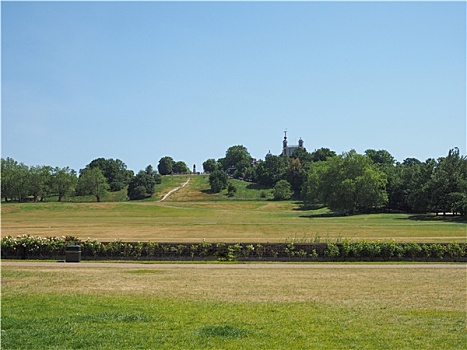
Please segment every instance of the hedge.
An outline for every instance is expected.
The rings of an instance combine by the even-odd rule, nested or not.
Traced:
[[[81,240],[75,237],[51,237],[45,238],[27,235],[21,235],[16,237],[8,236],[1,238],[1,259],[47,259],[64,260],[67,245],[81,245],[81,260],[101,260],[106,259],[119,260],[167,260],[194,261],[207,260],[230,261],[339,261],[438,261],[461,262],[467,261],[467,243],[402,243],[391,241],[382,241],[372,242],[361,240],[345,240],[341,242],[333,243],[227,243],[220,242],[212,243],[204,241],[197,243],[125,242],[118,240],[111,242],[99,242],[95,240]]]

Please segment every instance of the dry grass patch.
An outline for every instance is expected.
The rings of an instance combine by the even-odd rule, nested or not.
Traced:
[[[123,293],[186,301],[247,302],[306,302],[356,308],[382,308],[408,310],[465,311],[467,278],[465,268],[433,268],[375,269],[361,268],[341,269],[337,268],[313,269],[266,268],[262,269],[228,268],[191,268],[163,267],[155,269],[149,265],[138,268],[94,268],[91,264],[77,268],[62,267],[58,263],[56,267],[19,267],[5,266],[2,270],[3,278],[8,282],[4,287],[4,293],[21,294],[66,294],[70,293],[89,294]]]

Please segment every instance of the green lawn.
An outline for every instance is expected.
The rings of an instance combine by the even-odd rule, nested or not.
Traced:
[[[279,202],[270,200],[270,191],[253,184],[237,180],[231,180],[237,188],[237,192],[233,198],[228,197],[225,191],[219,194],[210,194],[207,176],[186,176],[165,176],[155,195],[151,199],[140,201],[122,201],[73,203],[69,202],[21,203],[3,203],[1,207],[2,217],[2,236],[27,234],[47,237],[71,235],[83,239],[89,238],[104,241],[119,239],[126,241],[146,241],[199,242],[205,239],[211,242],[283,242],[293,240],[303,242],[333,242],[344,239],[389,240],[419,242],[466,242],[467,228],[465,218],[446,218],[431,216],[415,216],[407,214],[366,214],[350,216],[332,216],[326,209],[304,210],[302,203],[294,201]],[[190,179],[189,184],[175,192],[163,202],[159,201],[167,192],[183,183]],[[123,194],[119,192],[111,195],[121,199]],[[266,199],[261,197],[266,192]]]
[[[354,269],[298,269],[276,268],[248,269],[152,268],[143,265],[139,268],[95,268],[89,263],[87,267],[71,268],[57,263],[57,267],[2,267],[2,349],[281,349],[461,349],[467,342],[465,316],[465,267],[432,269],[394,269],[386,270],[358,268]]]
[[[89,238],[101,241],[111,241],[118,239],[129,241],[150,241],[199,242],[204,239],[211,242],[221,241],[230,242],[282,242],[294,240],[299,242],[332,241],[343,239],[388,240],[420,242],[466,242],[467,227],[465,223],[440,220],[435,217],[428,219],[414,218],[407,214],[372,214],[341,217],[322,217],[318,215],[320,211],[306,211],[298,210],[300,205],[293,202],[256,201],[222,201],[184,202],[173,201],[155,202],[143,201],[141,202],[101,203],[31,203],[2,205],[2,236],[27,234],[47,237],[71,235],[84,239]]]

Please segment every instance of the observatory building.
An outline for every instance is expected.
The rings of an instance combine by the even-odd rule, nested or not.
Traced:
[[[295,150],[300,149],[304,149],[304,141],[300,138],[298,142],[298,145],[290,145],[288,144],[287,135],[287,131],[283,132],[285,133],[283,141],[283,148],[282,155],[284,155],[291,156],[294,152]]]

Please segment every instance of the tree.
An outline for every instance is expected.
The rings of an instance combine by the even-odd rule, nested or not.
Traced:
[[[374,164],[382,171],[386,174],[387,179],[387,183],[386,190],[388,194],[388,209],[400,209],[401,195],[400,187],[401,183],[400,174],[397,170],[395,165],[396,161],[394,157],[386,150],[381,150],[367,149],[365,152],[365,156],[371,159]]]
[[[233,177],[238,178],[243,178],[245,172],[251,165],[251,157],[246,147],[239,145],[231,146],[226,152],[226,156],[222,160],[223,169],[226,171],[230,171],[233,173]]]
[[[106,194],[109,189],[109,186],[105,177],[102,172],[98,167],[88,168],[82,170],[78,181],[77,190],[78,195],[92,195],[96,197],[97,202],[100,202],[102,197]]]
[[[376,164],[377,164],[385,166],[393,166],[395,162],[394,158],[389,152],[385,150],[380,150],[368,149],[365,151],[365,155],[369,158]]]
[[[40,195],[42,201],[44,201],[46,196],[50,193],[51,171],[52,170],[50,166],[37,166],[29,168],[29,194],[33,196],[33,201],[37,202]]]
[[[77,184],[78,180],[77,176],[75,171],[67,167],[61,168],[57,167],[52,170],[51,181],[51,190],[58,195],[58,201],[61,202],[63,197],[74,190]]]
[[[15,195],[15,177],[18,170],[18,162],[9,157],[5,158],[7,159],[1,158],[1,191],[6,203],[9,198],[13,199]]]
[[[327,168],[321,175],[319,189],[322,200],[331,210],[352,213],[359,211],[365,211],[383,207],[387,202],[387,197],[386,188],[387,180],[385,174],[376,167],[369,158],[358,154],[353,150],[340,156],[329,159]]]
[[[220,192],[228,186],[228,177],[226,173],[222,170],[216,170],[210,174],[209,178],[209,182],[211,187],[211,191],[214,193],[218,193]]]
[[[85,168],[93,168],[97,167],[101,170],[106,180],[110,187],[110,191],[118,191],[122,189],[127,186],[129,182],[133,175],[133,171],[127,170],[127,167],[125,163],[119,159],[105,159],[101,157],[93,160]]]
[[[288,156],[278,156],[272,155],[267,157],[265,161],[260,161],[256,168],[256,180],[259,184],[267,186],[273,186],[280,180],[285,178],[285,176],[288,164]]]
[[[313,162],[313,155],[310,153],[304,148],[297,148],[293,153],[291,157],[293,159],[299,159],[301,164],[305,164]]]
[[[153,169],[152,165],[148,165],[145,169],[145,172],[150,176],[154,178],[156,184],[161,184],[162,181],[161,176],[161,175],[157,173],[157,171]]]
[[[173,172],[174,161],[171,157],[167,156],[164,157],[163,157],[159,160],[158,169],[158,170],[161,175],[165,175],[172,174]]]
[[[300,192],[304,183],[306,179],[306,172],[299,158],[293,158],[293,157],[289,159],[289,164],[285,175],[287,180],[290,184],[292,186],[292,190],[300,194]]]
[[[232,184],[234,183],[229,182],[228,185],[227,192],[228,190],[228,195],[229,197],[233,197],[236,192],[237,192],[237,188]]]
[[[208,159],[204,162],[203,163],[203,168],[204,172],[209,173],[210,173],[214,172],[217,168],[217,163],[215,159]]]
[[[311,157],[313,161],[313,162],[324,161],[325,161],[336,156],[337,154],[333,151],[328,148],[321,148],[311,153]]]
[[[301,194],[302,199],[305,203],[314,204],[322,204],[322,200],[320,190],[321,183],[321,179],[325,176],[323,174],[327,169],[328,163],[325,161],[319,161],[311,164],[307,172],[307,176],[305,181],[302,187]]]
[[[436,167],[435,167],[429,183],[429,191],[431,195],[431,202],[430,209],[444,212],[466,212],[463,208],[467,197],[467,158],[461,156],[458,147],[450,150],[447,157],[440,158]]]
[[[183,174],[190,173],[190,171],[188,167],[185,162],[181,161],[178,161],[174,163],[173,168],[173,172],[177,174]]]
[[[153,175],[150,174],[146,171],[141,170],[137,175],[133,177],[128,186],[127,194],[130,200],[134,200],[147,198],[152,196],[155,191],[156,181]],[[148,170],[148,168],[145,169]]]
[[[293,193],[292,188],[290,184],[287,180],[279,180],[275,185],[273,191],[273,195],[275,200],[287,200],[291,198]]]
[[[2,171],[2,195],[6,198],[7,196],[20,202],[25,201],[30,193],[30,178],[29,167],[23,163],[19,163],[8,157],[5,164],[6,170],[6,174],[3,174],[3,168]],[[7,192],[3,193],[3,189],[5,186],[6,191]],[[4,187],[4,182],[6,183]]]
[[[408,211],[412,212],[423,213],[429,211],[431,200],[431,195],[429,185],[437,162],[433,159],[428,159],[424,162],[421,162],[412,158],[404,160],[401,172],[401,179],[403,195]]]

